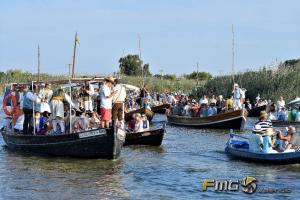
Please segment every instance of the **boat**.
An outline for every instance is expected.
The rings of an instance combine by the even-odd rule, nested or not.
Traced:
[[[166,110],[169,108],[170,108],[171,105],[168,103],[162,103],[164,104],[159,104],[161,105],[151,107],[151,109],[154,113],[165,114]]]
[[[86,131],[78,133],[67,134],[61,135],[46,135],[42,136],[34,135],[28,135],[18,134],[10,132],[4,131],[2,133],[3,138],[8,149],[20,152],[46,155],[55,156],[60,156],[82,158],[91,158],[112,159],[116,159],[120,156],[121,149],[125,140],[125,132],[119,129],[115,132],[113,127],[109,129],[98,129]]]
[[[273,126],[278,127],[284,127],[293,126],[300,127],[300,122],[290,121],[273,120],[272,120],[271,121]]]
[[[133,115],[133,114],[138,113],[142,114],[146,114],[147,118],[149,121],[150,122],[151,122],[155,114],[154,112],[147,108],[139,108],[141,109],[137,109],[129,112],[125,112],[125,121],[127,121],[127,122],[131,120]]]
[[[260,116],[260,112],[264,110],[266,110],[266,105],[261,106],[255,107],[251,109],[247,109],[248,113],[248,117],[258,117]]]
[[[260,163],[275,164],[283,164],[300,163],[300,152],[288,152],[268,153],[268,154],[261,152],[250,152],[249,149],[249,145],[246,141],[248,138],[239,135],[231,134],[230,133],[230,138],[226,146],[225,151],[230,157],[237,158],[242,160],[256,162]],[[238,138],[243,138],[241,139],[236,139]]]
[[[240,109],[242,110],[238,110],[230,112],[223,113],[212,116],[211,116],[204,118],[197,117],[181,116],[177,115],[167,114],[168,123],[176,125],[193,127],[202,128],[224,129],[243,129],[246,121],[248,112],[244,109]]]
[[[143,145],[156,146],[160,146],[162,143],[162,141],[166,131],[165,126],[163,128],[155,129],[142,132],[134,133],[128,133],[127,132],[125,141],[124,146],[135,145]]]

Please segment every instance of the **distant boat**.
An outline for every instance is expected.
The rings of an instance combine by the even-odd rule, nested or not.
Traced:
[[[82,158],[92,158],[115,159],[119,157],[125,138],[125,132],[121,130],[116,131],[115,132],[113,128],[109,129],[98,129],[77,133],[68,134],[60,135],[47,135],[43,136],[31,135],[25,135],[2,131],[2,135],[7,147],[12,150],[20,152],[29,153],[57,156],[75,157]]]
[[[139,108],[141,109],[137,109],[129,112],[125,112],[125,121],[127,121],[127,122],[131,120],[133,115],[133,114],[137,113],[144,114],[146,115],[148,120],[150,121],[148,122],[151,122],[155,114],[154,112],[149,109],[145,108]]]
[[[161,105],[151,107],[151,109],[154,113],[165,114],[166,110],[169,108],[170,108],[171,105],[168,103],[162,103],[164,104],[159,104]]]
[[[160,146],[162,143],[163,138],[166,131],[164,126],[163,128],[155,129],[142,132],[134,133],[128,133],[127,132],[125,141],[124,146],[133,145],[143,145],[156,146]]]
[[[273,126],[278,127],[282,127],[293,126],[300,127],[300,122],[290,121],[289,121],[273,120],[271,121]]]
[[[261,106],[255,107],[251,109],[247,109],[248,113],[248,117],[258,117],[260,116],[260,112],[264,110],[266,110],[266,105]]]
[[[225,151],[229,156],[243,160],[262,163],[273,164],[285,164],[296,163],[300,163],[300,152],[286,152],[270,153],[250,152],[248,143],[235,138],[236,135],[232,134],[230,134],[230,138],[226,146]],[[237,137],[242,137],[238,135],[237,135]]]
[[[204,118],[196,117],[182,116],[167,114],[167,118],[169,123],[176,125],[193,127],[202,128],[223,129],[243,129],[246,121],[248,112],[244,109],[240,110],[238,110],[215,115]]]

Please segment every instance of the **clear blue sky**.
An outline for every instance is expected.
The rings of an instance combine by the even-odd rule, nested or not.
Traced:
[[[161,68],[165,73],[174,73],[178,74],[189,73],[195,70],[198,61],[201,71],[207,71],[215,75],[222,73],[231,73],[231,25],[234,24],[235,30],[236,71],[243,71],[247,69],[256,69],[264,65],[270,64],[277,59],[281,61],[288,59],[300,57],[300,16],[299,12],[300,1],[296,0],[205,0],[103,0],[0,0],[0,71],[16,68],[32,72],[36,71],[37,63],[37,45],[40,44],[41,50],[41,61],[42,71],[56,73],[68,73],[67,64],[71,62],[74,32],[78,32],[80,39],[80,44],[78,48],[77,71],[88,73],[111,73],[118,69],[118,59],[125,53],[138,53],[138,46],[137,33],[141,34],[142,57],[145,63],[150,63],[152,73],[158,73]]]

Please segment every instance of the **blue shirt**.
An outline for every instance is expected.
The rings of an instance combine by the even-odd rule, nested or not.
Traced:
[[[263,153],[270,153],[271,149],[272,151],[272,146],[271,137],[267,135],[268,136],[263,136]]]

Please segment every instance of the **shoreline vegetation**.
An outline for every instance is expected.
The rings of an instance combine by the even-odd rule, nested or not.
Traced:
[[[288,60],[272,68],[268,68],[264,67],[259,70],[251,70],[244,72],[235,74],[234,76],[235,82],[239,84],[241,88],[247,88],[246,97],[253,101],[258,94],[259,94],[261,98],[276,100],[282,95],[287,100],[291,100],[300,95],[300,59],[295,59],[293,60]],[[144,77],[144,81],[150,91],[155,91],[160,92],[167,91],[174,92],[181,91],[187,94],[192,94],[198,97],[204,94],[209,96],[213,94],[216,95],[222,95],[226,97],[231,94],[233,82],[233,75],[225,75],[217,76],[204,80],[200,78],[197,85],[197,78],[190,76],[196,72],[192,73],[192,74],[179,77],[173,74],[148,76]],[[21,71],[23,70],[9,70],[6,72],[0,72],[0,93],[2,93],[5,84],[14,82],[15,83],[27,83],[33,80],[37,80],[37,74]],[[122,82],[126,84],[131,84],[140,87],[143,80],[142,76],[130,75],[132,76],[121,75]],[[43,73],[40,76],[42,81],[68,79],[68,75],[54,75]],[[89,75],[80,75],[77,77],[92,76],[96,76],[91,74]],[[206,72],[198,72],[202,74]]]

